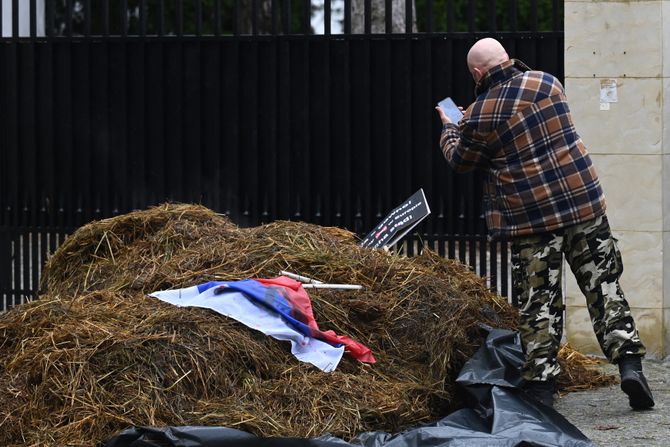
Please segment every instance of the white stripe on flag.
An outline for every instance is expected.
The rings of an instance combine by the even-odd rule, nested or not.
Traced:
[[[278,340],[290,341],[292,354],[301,361],[309,363],[326,372],[331,372],[335,370],[344,352],[344,346],[336,347],[317,339],[305,336],[286,323],[279,314],[261,305],[255,303],[240,292],[230,291],[218,295],[214,294],[216,287],[212,287],[199,294],[197,285],[188,288],[155,292],[149,295],[179,307],[197,307],[211,309],[221,314],[232,318],[248,327],[259,331]]]

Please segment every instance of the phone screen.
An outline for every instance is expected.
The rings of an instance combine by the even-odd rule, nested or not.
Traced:
[[[455,125],[460,121],[463,116],[463,114],[458,107],[449,96],[438,103],[438,105],[444,112]]]

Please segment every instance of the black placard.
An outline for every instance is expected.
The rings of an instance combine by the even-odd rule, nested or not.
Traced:
[[[420,189],[404,202],[389,213],[361,242],[361,246],[375,248],[383,248],[391,246],[396,243],[417,225],[426,217],[430,214],[430,210],[423,189]]]

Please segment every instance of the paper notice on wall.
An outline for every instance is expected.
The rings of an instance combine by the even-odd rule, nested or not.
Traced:
[[[618,101],[617,83],[616,79],[602,79],[600,82],[600,104],[608,103],[606,104],[619,102]]]

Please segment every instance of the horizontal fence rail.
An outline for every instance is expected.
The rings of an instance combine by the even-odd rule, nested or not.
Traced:
[[[406,33],[527,31],[532,32],[562,32],[563,2],[556,0],[111,0],[0,0],[0,36],[11,37],[152,36],[194,36],[257,35]]]

